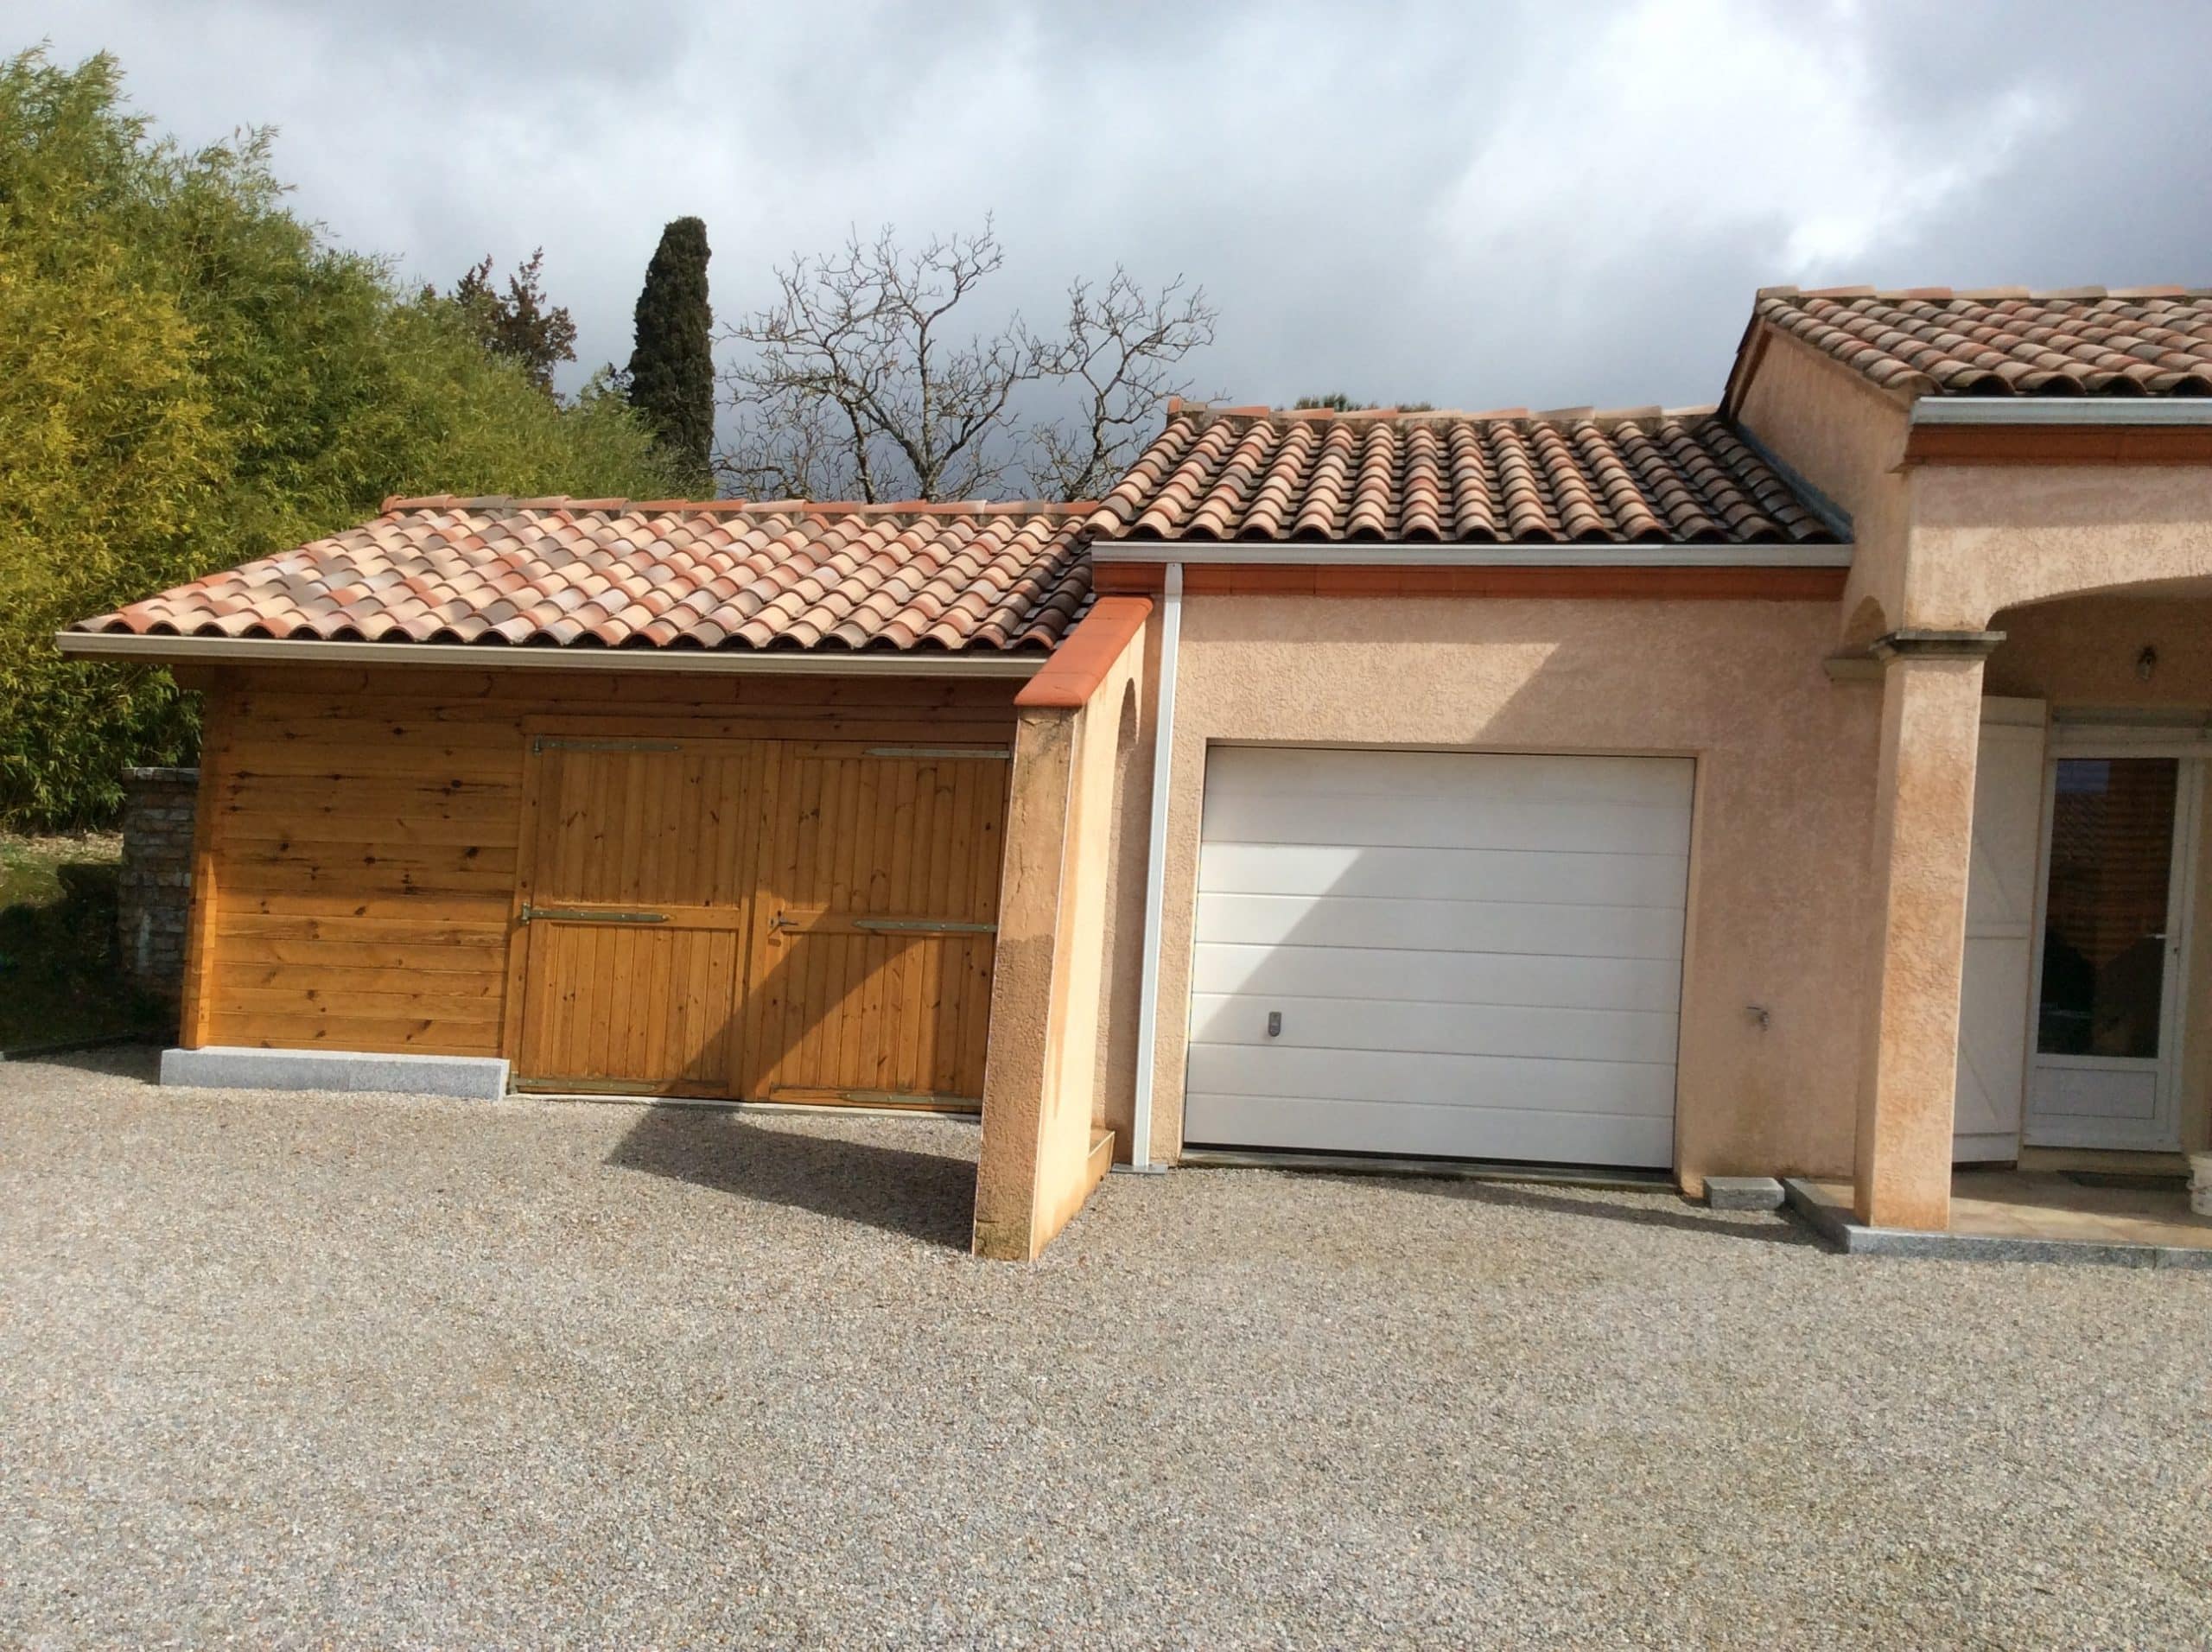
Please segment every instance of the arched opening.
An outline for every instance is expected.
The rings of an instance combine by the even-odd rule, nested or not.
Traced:
[[[1844,651],[1863,653],[1875,639],[1887,633],[1891,627],[1880,602],[1874,597],[1869,596],[1863,599],[1853,611],[1846,625],[1842,642]]]
[[[1984,669],[1988,716],[2042,728],[2042,765],[2017,778],[2009,805],[1997,795],[2001,770],[1978,776],[1976,855],[1987,899],[1999,881],[2017,886],[2029,962],[2020,1141],[2028,1147],[2170,1153],[2212,1147],[2212,579],[2131,586],[2016,607],[1996,613],[1991,627],[2005,635]],[[2008,867],[1983,866],[1999,844],[2008,810],[2016,848]]]

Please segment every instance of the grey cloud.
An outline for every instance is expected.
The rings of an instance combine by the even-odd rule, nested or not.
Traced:
[[[1618,0],[1589,5],[969,3],[925,8],[827,0],[797,6],[378,0],[335,8],[293,0],[82,0],[47,27],[61,54],[116,49],[146,111],[191,140],[270,122],[300,205],[346,243],[397,256],[413,276],[448,280],[487,251],[505,264],[543,244],[550,288],[578,316],[583,365],[626,358],[635,288],[662,222],[686,212],[709,220],[718,311],[728,317],[764,299],[771,263],[889,221],[916,233],[971,226],[993,209],[1012,257],[993,302],[1048,321],[1067,277],[1123,264],[1148,283],[1183,272],[1207,285],[1224,311],[1220,340],[1195,376],[1242,402],[1327,390],[1459,405],[1697,403],[1717,396],[1756,287],[1775,282],[2212,283],[2209,117],[2196,81],[2212,54],[2212,9],[2147,3],[1797,4],[1796,0]],[[1858,175],[1858,148],[1908,195],[1923,177],[1943,187],[1891,208],[1878,192],[1829,224],[1822,195]],[[1780,60],[1812,76],[1802,101],[1762,99],[1730,73]],[[1652,54],[1605,79],[1590,65],[1618,49]]]

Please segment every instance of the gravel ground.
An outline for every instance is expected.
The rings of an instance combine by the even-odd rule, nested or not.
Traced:
[[[1779,1218],[1713,1216],[1662,1197],[1224,1170],[1114,1179],[1038,1267],[976,1263],[963,1253],[975,1130],[961,1121],[777,1116],[553,1103],[157,1091],[143,1051],[0,1067],[0,1640],[8,1643],[778,1644],[1541,1644],[2204,1645],[2212,1636],[2212,1275],[1839,1258]]]

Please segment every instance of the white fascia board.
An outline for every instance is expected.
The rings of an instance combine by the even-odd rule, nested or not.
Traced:
[[[666,671],[699,675],[730,674],[1028,678],[1039,670],[1048,657],[1039,652],[1013,655],[760,652],[603,648],[578,649],[485,645],[353,642],[62,632],[54,639],[61,653],[78,658],[133,659],[152,663],[333,664],[501,670],[560,669],[607,672]]]
[[[1826,568],[1851,566],[1852,544],[1755,544],[1579,543],[1545,544],[1442,544],[1429,543],[1358,541],[1305,542],[1120,541],[1093,543],[1090,553],[1095,562],[1116,563],[1179,562],[1186,565],[1347,565],[1536,568]]]
[[[1916,425],[2056,426],[2212,426],[2212,397],[1917,397],[1911,405],[1910,423]]]

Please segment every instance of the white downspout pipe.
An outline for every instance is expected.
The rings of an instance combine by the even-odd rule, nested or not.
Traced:
[[[1146,886],[1133,1128],[1129,1170],[1152,1170],[1152,1115],[1155,1072],[1170,791],[1173,753],[1174,719],[1184,569],[1179,562],[1165,568]]]

